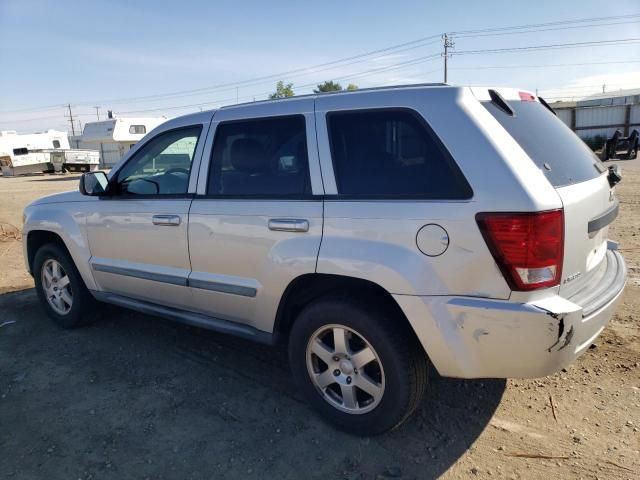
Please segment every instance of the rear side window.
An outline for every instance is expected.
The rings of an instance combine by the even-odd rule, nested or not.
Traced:
[[[599,165],[600,161],[584,142],[571,131],[563,122],[540,103],[536,101],[507,101],[514,113],[513,117],[506,113],[491,102],[482,102],[486,108],[517,142],[534,162],[543,172],[551,184],[555,187],[561,187],[590,180],[600,175]]]
[[[217,127],[208,182],[208,194],[228,196],[274,196],[289,197],[311,194],[306,138],[305,119],[302,115],[287,117],[277,117],[222,123]]]
[[[327,115],[330,144],[339,195],[370,197],[417,197],[435,199],[469,199],[472,195],[472,191],[453,159],[425,122],[416,112],[402,109],[383,109],[366,111],[332,112]]]

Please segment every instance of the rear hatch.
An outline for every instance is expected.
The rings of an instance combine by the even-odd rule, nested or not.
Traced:
[[[607,250],[608,226],[617,214],[617,202],[607,179],[607,169],[585,143],[570,130],[552,111],[544,102],[530,92],[507,89],[484,90],[479,96],[474,90],[484,106],[519,144],[556,190],[563,204],[565,227],[564,258],[559,292],[567,299],[601,275],[606,267],[605,257]]]

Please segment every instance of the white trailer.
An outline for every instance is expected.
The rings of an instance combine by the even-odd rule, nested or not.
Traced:
[[[71,143],[74,148],[89,148],[98,150],[100,154],[100,166],[109,168],[119,161],[127,151],[153,129],[166,121],[166,117],[123,117],[119,118],[110,118],[100,121],[86,123],[81,136],[71,137]]]
[[[4,176],[16,175],[26,173],[36,173],[51,170],[50,155],[43,150],[57,151],[70,148],[66,132],[51,130],[44,132],[29,134],[19,134],[15,131],[0,131],[0,165]]]
[[[49,150],[50,160],[55,172],[62,172],[66,171],[77,172],[85,172],[94,171],[99,168],[99,153],[97,150],[81,149],[69,149],[67,150]]]

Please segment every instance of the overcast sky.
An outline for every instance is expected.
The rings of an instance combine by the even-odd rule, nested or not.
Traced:
[[[295,93],[310,93],[312,84],[331,79],[363,86],[442,81],[442,41],[437,37],[386,52],[319,68],[303,70],[313,66],[447,32],[451,32],[627,14],[640,14],[639,0],[597,1],[406,1],[380,2],[353,0],[312,2],[290,1],[191,1],[129,0],[91,1],[0,0],[0,57],[3,70],[0,79],[0,128],[28,132],[51,128],[70,130],[62,105],[70,103],[77,118],[84,123],[96,119],[96,105],[104,118],[107,108],[122,116],[171,116],[232,103],[265,98],[275,85],[277,77],[244,84],[246,80],[299,69],[281,79],[294,84]],[[522,87],[535,90],[552,100],[562,97],[578,97],[601,91],[604,83],[607,91],[640,86],[640,42],[619,45],[593,45],[553,50],[503,52],[456,55],[450,59],[449,83]],[[640,39],[640,17],[607,21],[606,25],[556,30],[540,28],[533,33],[481,36],[454,35],[455,52],[636,38]]]

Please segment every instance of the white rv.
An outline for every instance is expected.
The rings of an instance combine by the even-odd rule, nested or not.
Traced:
[[[143,117],[131,118],[124,117],[120,118],[109,118],[103,121],[87,122],[84,126],[82,136],[71,137],[71,143],[74,148],[89,148],[98,150],[100,154],[100,163],[102,167],[108,168],[118,162],[127,151],[153,129],[166,121],[166,117]]]
[[[0,131],[0,164],[3,175],[14,175],[24,173],[34,173],[51,170],[50,155],[45,151],[56,151],[70,148],[66,132],[51,130],[44,132],[29,134],[19,134],[15,131]]]

